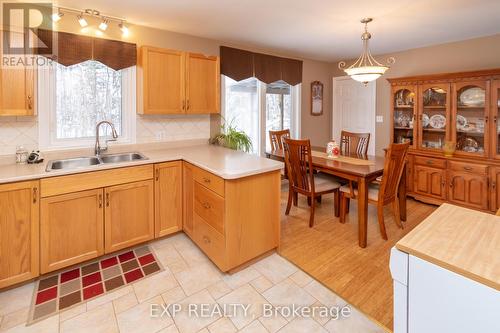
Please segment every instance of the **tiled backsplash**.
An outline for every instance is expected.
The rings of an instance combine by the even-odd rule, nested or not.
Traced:
[[[136,119],[136,143],[161,142],[167,142],[183,140],[200,139],[210,138],[210,115],[148,116],[140,116],[138,115]],[[11,155],[15,154],[16,146],[23,145],[26,149],[30,150],[38,148],[38,119],[35,117],[0,117],[0,155]]]

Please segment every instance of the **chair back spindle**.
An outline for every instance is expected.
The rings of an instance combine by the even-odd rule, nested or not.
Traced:
[[[406,161],[407,154],[410,143],[398,144],[392,143],[389,147],[386,152],[384,168],[379,194],[379,202],[387,203],[397,199],[397,194],[399,185]]]
[[[289,128],[284,130],[276,131],[269,131],[269,136],[272,150],[283,149],[282,138],[290,138],[290,132]]]
[[[295,140],[285,137],[282,139],[285,158],[286,167],[290,184],[294,189],[303,194],[310,193],[315,191],[314,184],[314,180],[312,158],[310,140]]]
[[[365,156],[367,155],[370,137],[370,133],[356,133],[345,131],[341,131],[341,150],[342,154],[347,154],[345,155],[353,154]]]

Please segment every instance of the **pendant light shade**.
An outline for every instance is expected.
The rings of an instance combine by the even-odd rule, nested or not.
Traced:
[[[363,51],[359,58],[350,66],[346,68],[346,63],[343,61],[339,63],[338,67],[343,70],[354,80],[366,84],[377,79],[385,73],[389,68],[389,67],[378,62],[371,54],[369,47],[369,41],[372,35],[368,32],[367,27],[368,23],[372,21],[372,18],[365,18],[360,21],[365,25],[365,30],[361,37],[363,44]],[[388,65],[395,63],[395,59],[391,57],[386,60]]]

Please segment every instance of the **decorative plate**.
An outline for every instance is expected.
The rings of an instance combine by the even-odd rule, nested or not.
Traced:
[[[430,120],[428,115],[424,113],[422,116],[422,123],[423,127],[427,127],[429,126],[429,122]]]
[[[463,91],[460,95],[460,104],[464,106],[470,106],[479,107],[484,106],[485,102],[485,92],[482,88],[476,87],[472,88],[470,88]]]
[[[467,120],[464,116],[460,115],[457,115],[456,123],[457,129],[461,130],[465,130],[466,129],[468,124]]]
[[[429,125],[433,128],[437,129],[441,129],[445,127],[446,125],[446,119],[443,115],[437,114],[430,117],[429,121]]]

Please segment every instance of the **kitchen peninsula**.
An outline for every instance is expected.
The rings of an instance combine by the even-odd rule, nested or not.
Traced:
[[[224,148],[200,144],[174,148],[127,146],[127,151],[139,151],[148,159],[118,163],[111,163],[51,171],[46,171],[47,162],[36,165],[16,165],[12,163],[0,165],[0,208],[11,217],[1,235],[0,288],[21,282],[107,254],[183,230],[222,271],[229,271],[276,248],[279,243],[280,197],[280,175],[281,163]],[[83,153],[79,152],[51,153],[48,159],[73,158]],[[114,154],[121,149],[114,147]]]

